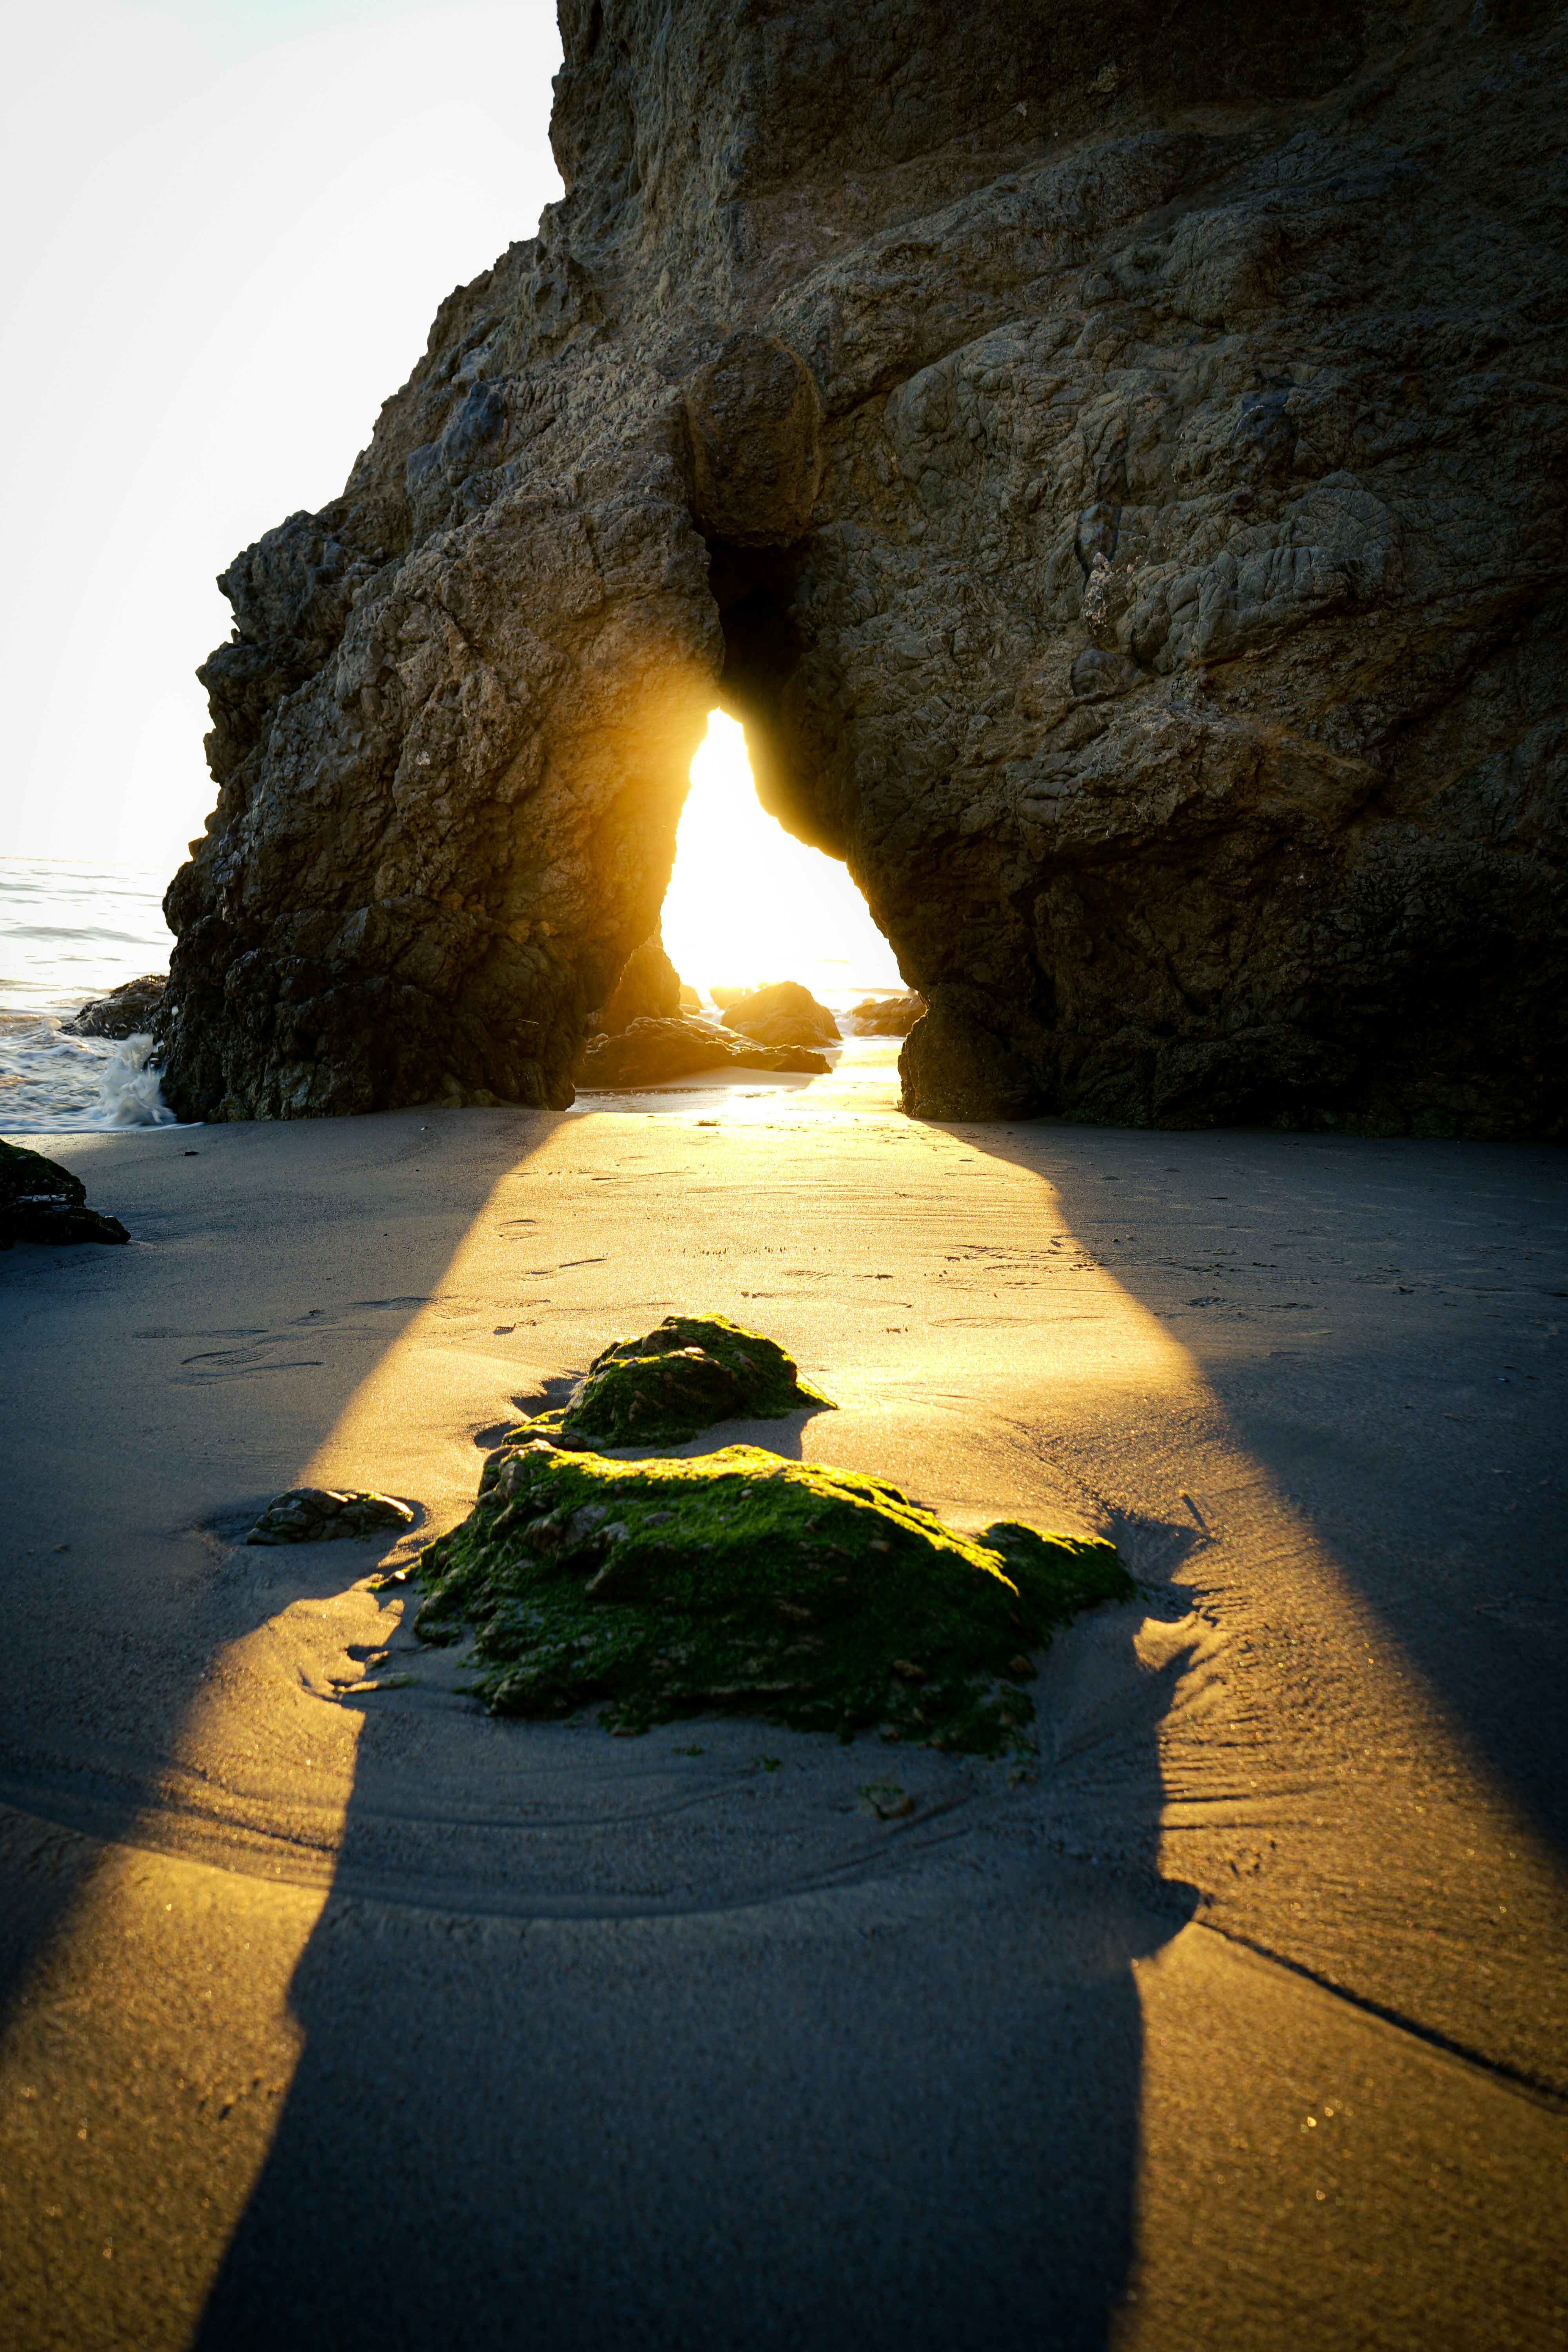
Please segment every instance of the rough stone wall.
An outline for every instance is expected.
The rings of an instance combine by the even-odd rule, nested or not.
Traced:
[[[442,306],[424,357],[330,509],[289,519],[226,574],[237,635],[206,664],[219,805],[167,901],[178,940],[163,1020],[166,1092],[187,1113],[287,1117],[433,1097],[566,1102],[586,1013],[657,923],[690,755],[715,699],[742,717],[763,796],[791,830],[845,858],[929,1011],[903,1049],[907,1107],[932,1117],[1024,1112],[1180,1124],[1264,1118],[1430,1132],[1552,1133],[1563,1116],[1565,551],[1564,19],[1553,5],[1310,0],[1291,13],[1123,0],[1098,8],[816,0],[565,0],[553,137],[568,193],[531,239]]]

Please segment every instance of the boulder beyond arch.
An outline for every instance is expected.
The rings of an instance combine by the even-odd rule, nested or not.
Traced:
[[[217,806],[165,902],[177,943],[158,1020],[165,1096],[184,1117],[312,1117],[437,1098],[565,1106],[592,1011],[658,925],[690,759],[716,700],[744,720],[763,801],[798,835],[845,859],[928,1013],[905,1046],[905,1106],[916,1115],[1342,1125],[1375,1132],[1554,1134],[1563,1121],[1564,431],[1562,53],[1550,8],[1474,12],[1310,0],[1287,20],[1219,5],[863,11],[813,1],[738,13],[718,0],[566,0],[552,135],[568,192],[530,238],[441,305],[423,359],[384,412],[339,500],[269,531],[223,575],[236,632],[205,664]]]

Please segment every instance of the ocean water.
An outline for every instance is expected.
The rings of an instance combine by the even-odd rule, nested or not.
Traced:
[[[161,900],[169,877],[163,869],[68,861],[0,859],[0,1132],[7,1136],[174,1125],[175,1116],[162,1101],[155,1073],[145,1067],[151,1039],[113,1040],[65,1036],[60,1026],[89,1001],[141,974],[166,971],[173,940],[162,916]]]

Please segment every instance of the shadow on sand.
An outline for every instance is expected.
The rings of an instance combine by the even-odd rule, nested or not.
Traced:
[[[1065,1223],[1104,1257],[1119,1285],[1177,1334],[1223,1405],[1238,1447],[1321,1538],[1488,1777],[1507,1791],[1561,1860],[1568,1860],[1568,1788],[1560,1728],[1568,1628],[1561,1581],[1561,1487],[1567,1465],[1561,1375],[1549,1344],[1568,1300],[1562,1154],[1542,1147],[1372,1140],[1239,1130],[1208,1134],[1102,1133],[1041,1123],[1015,1129],[962,1129],[964,1142],[1055,1186]],[[1247,1285],[1254,1259],[1277,1261],[1283,1286]],[[1112,1215],[1103,1188],[1109,1153],[1121,1175]],[[1202,1272],[1218,1235],[1237,1263]],[[1147,1253],[1110,1240],[1115,1236],[1164,1234]],[[1307,1302],[1300,1316],[1275,1311],[1279,1297]],[[1187,1239],[1159,1220],[1185,1216]]]
[[[199,1848],[208,1790],[180,1759],[189,1717],[227,1647],[268,1620],[290,1595],[333,1591],[371,1568],[374,1549],[361,1543],[232,1551],[226,1542],[288,1484],[433,1296],[497,1180],[540,1150],[558,1122],[551,1114],[467,1114],[461,1151],[445,1114],[410,1112],[351,1122],[175,1131],[179,1142],[134,1137],[116,1158],[111,1192],[133,1245],[114,1251],[22,1244],[0,1262],[0,1290],[15,1311],[0,1404],[18,1443],[7,1496],[8,1543],[0,1579],[7,1640],[7,1697],[0,1739],[0,1853],[7,1895],[0,1909],[0,2025],[68,1921],[98,1867],[92,1841],[157,1843],[161,1818],[189,1827]],[[271,1251],[254,1250],[257,1230],[277,1235]],[[345,1172],[343,1132],[355,1147]]]
[[[1106,2347],[1130,2275],[1140,2137],[1142,2021],[1131,1962],[1160,1948],[1191,1912],[1191,1891],[1158,1879],[1162,1793],[1155,1743],[1172,1678],[1139,1675],[1131,1657],[1140,1607],[1098,1620],[1099,1684],[1082,1705],[1065,1640],[1043,1722],[1041,1784],[1009,1790],[1004,1770],[862,1739],[850,1749],[742,1721],[675,1726],[639,1740],[480,1719],[474,1711],[368,1713],[334,1887],[290,1988],[305,2044],[268,2159],[214,2289],[197,2340],[204,2352],[471,2342],[489,2347]],[[1193,1531],[1131,1526],[1120,1532],[1160,1614],[1185,1613],[1177,1575]],[[855,1804],[856,1787],[892,1774],[918,1798],[914,1817],[883,1824]],[[799,1430],[756,1423],[721,1431],[799,1455]],[[1083,1837],[1110,1789],[1115,1832]]]

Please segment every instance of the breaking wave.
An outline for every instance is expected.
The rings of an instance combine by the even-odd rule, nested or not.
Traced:
[[[153,1040],[146,1034],[121,1041],[66,1035],[57,1017],[0,1013],[0,1131],[8,1135],[157,1127],[177,1124],[175,1114],[162,1099],[157,1071],[148,1064]]]

